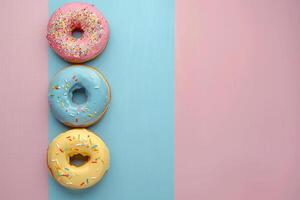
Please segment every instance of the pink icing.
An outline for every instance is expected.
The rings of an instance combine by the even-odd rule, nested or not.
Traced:
[[[47,30],[47,38],[50,45],[55,52],[65,60],[70,62],[77,63],[81,63],[85,62],[94,58],[102,52],[105,48],[108,41],[109,35],[109,29],[107,21],[104,17],[93,5],[85,3],[68,3],[56,10],[51,17],[48,24]],[[75,29],[82,29],[83,33],[82,36],[78,39],[72,36],[72,32]]]

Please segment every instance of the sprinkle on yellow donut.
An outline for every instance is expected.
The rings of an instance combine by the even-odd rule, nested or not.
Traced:
[[[106,171],[108,170],[110,157],[109,156],[109,151],[104,142],[98,136],[91,132],[85,129],[73,129],[59,135],[53,140],[49,146],[48,151],[48,167],[52,175],[56,181],[65,187],[71,189],[84,189],[90,187],[94,185],[101,180]],[[70,158],[77,155],[80,155],[88,158],[87,162],[80,166],[75,166],[70,163]]]

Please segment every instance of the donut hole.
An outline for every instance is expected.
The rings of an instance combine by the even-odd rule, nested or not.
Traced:
[[[90,156],[85,156],[81,154],[74,154],[76,155],[69,156],[69,161],[70,165],[72,165],[78,167],[79,167],[85,164],[90,160]]]
[[[79,86],[73,90],[72,91],[72,101],[74,104],[78,104],[79,105],[85,103],[87,100],[87,92],[85,88],[81,86]]]
[[[77,39],[81,38],[84,32],[83,29],[79,28],[75,28],[74,30],[73,28],[72,35],[73,37]]]

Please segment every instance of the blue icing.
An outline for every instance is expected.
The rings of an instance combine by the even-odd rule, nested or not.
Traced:
[[[57,73],[50,82],[48,90],[48,99],[51,110],[55,117],[61,122],[67,125],[77,127],[84,127],[92,125],[100,119],[105,112],[110,101],[110,91],[109,86],[104,76],[95,69],[90,67],[79,65],[74,65],[66,68]],[[73,95],[76,95],[79,90],[82,94],[80,94],[87,97],[85,99],[81,97],[81,101],[77,101]]]

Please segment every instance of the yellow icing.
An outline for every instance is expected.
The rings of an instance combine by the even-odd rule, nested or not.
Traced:
[[[73,129],[59,135],[53,140],[49,146],[48,151],[48,166],[51,173],[55,180],[62,185],[67,188],[72,189],[84,189],[92,186],[102,179],[103,176],[109,167],[109,159],[110,161],[109,151],[104,142],[98,136],[91,132],[86,129]],[[70,164],[70,157],[80,153],[83,156],[89,156],[90,158],[86,163],[81,166],[75,166]]]

